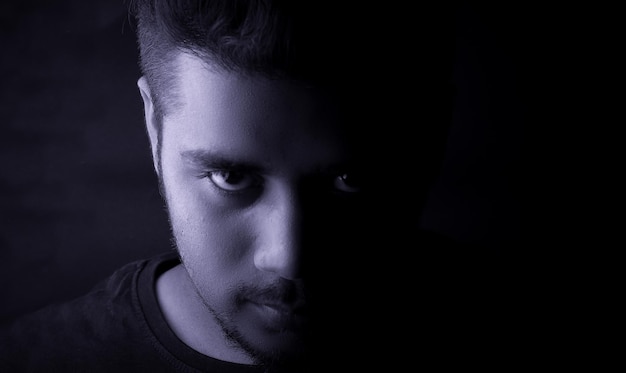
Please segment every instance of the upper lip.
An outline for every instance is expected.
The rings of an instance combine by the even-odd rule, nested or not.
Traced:
[[[291,314],[303,314],[306,310],[306,306],[304,302],[281,302],[273,301],[253,300],[252,302],[260,305],[269,307],[277,310],[282,313]]]

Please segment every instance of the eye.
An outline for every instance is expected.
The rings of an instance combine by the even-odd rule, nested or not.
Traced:
[[[241,192],[256,187],[260,185],[259,177],[250,173],[226,170],[209,171],[207,174],[208,179],[218,188],[227,192]]]
[[[362,188],[362,184],[360,178],[353,174],[349,173],[344,173],[335,177],[333,183],[334,188],[339,191],[347,193],[355,193],[360,192]]]

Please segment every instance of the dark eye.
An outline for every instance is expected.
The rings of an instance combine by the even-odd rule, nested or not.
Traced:
[[[258,177],[249,173],[224,170],[210,171],[207,176],[212,183],[219,189],[229,192],[240,192],[258,186],[260,182]]]
[[[335,177],[333,183],[334,188],[342,192],[349,193],[355,193],[360,192],[362,187],[361,182],[357,176],[353,174],[348,173],[344,173]]]

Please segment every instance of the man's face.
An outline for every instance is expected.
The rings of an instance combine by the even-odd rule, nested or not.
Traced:
[[[347,242],[354,243],[348,232],[358,226],[359,219],[368,219],[363,213],[358,175],[352,173],[359,164],[349,147],[334,104],[315,91],[283,81],[212,72],[195,58],[183,54],[180,61],[178,93],[182,106],[165,116],[160,142],[160,173],[176,243],[186,269],[207,309],[207,317],[216,317],[226,331],[246,349],[263,355],[295,356],[303,347],[309,322],[311,293],[309,286],[316,278],[337,281],[340,257],[353,249],[345,247]]]

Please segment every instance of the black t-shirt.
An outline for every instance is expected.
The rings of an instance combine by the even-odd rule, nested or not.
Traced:
[[[529,276],[519,277],[521,273],[507,256],[496,257],[479,249],[462,247],[431,236],[414,250],[412,259],[394,260],[394,255],[374,256],[377,265],[348,269],[361,275],[348,278],[329,276],[332,283],[342,283],[340,294],[347,294],[342,298],[330,298],[331,311],[320,325],[318,348],[313,353],[315,366],[328,366],[331,371],[403,371],[406,364],[447,367],[460,365],[465,367],[493,365],[495,355],[516,361],[529,349],[519,344],[532,329],[525,297],[516,285],[519,279],[525,283]],[[0,336],[0,372],[263,372],[263,368],[220,361],[198,353],[177,338],[161,314],[155,292],[155,282],[159,275],[179,263],[177,255],[172,251],[150,259],[137,261],[124,266],[86,295],[69,302],[53,305],[21,318]]]
[[[0,371],[5,372],[196,372],[243,373],[262,372],[262,368],[220,361],[198,353],[179,340],[168,326],[160,311],[155,292],[155,281],[160,274],[179,263],[176,253],[165,253],[148,260],[142,260],[127,264],[84,296],[68,302],[51,305],[19,319],[4,330],[0,340]]]

